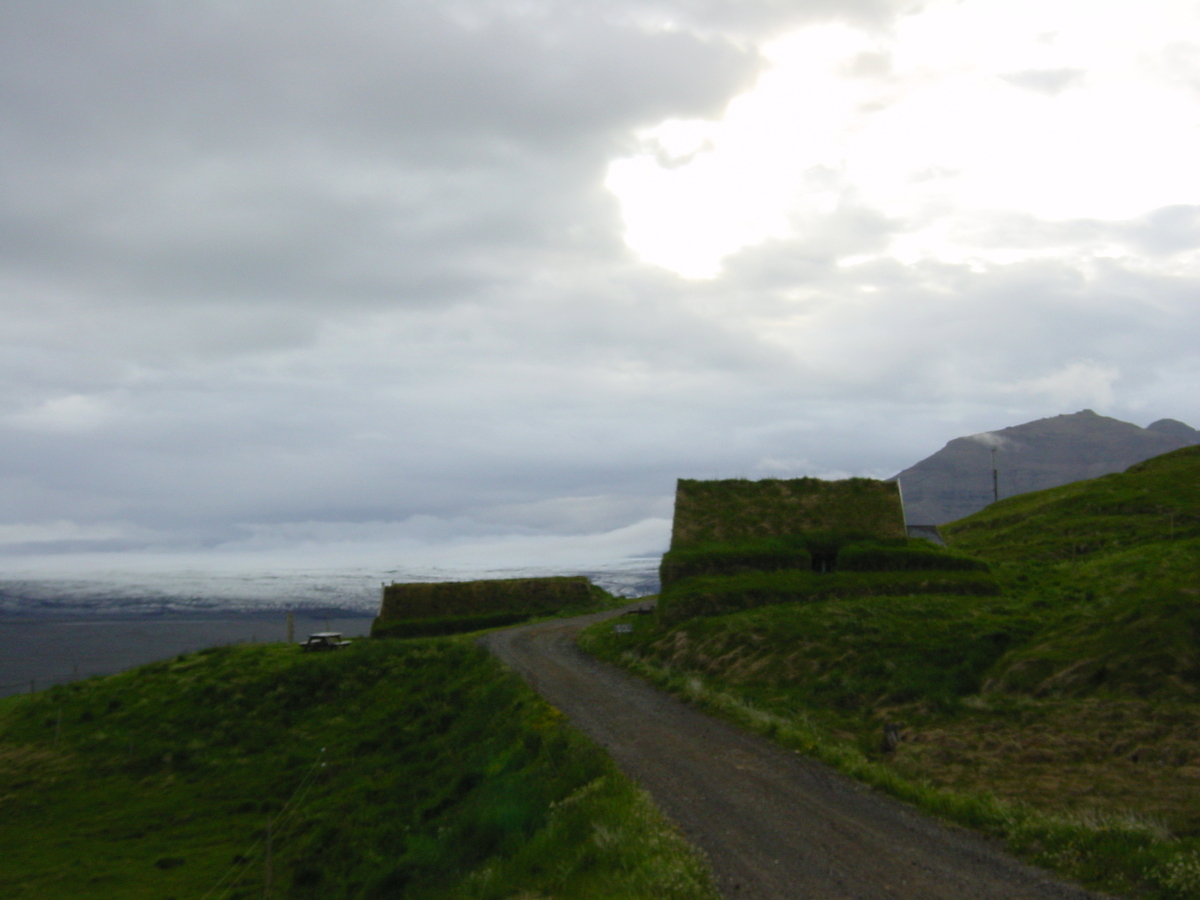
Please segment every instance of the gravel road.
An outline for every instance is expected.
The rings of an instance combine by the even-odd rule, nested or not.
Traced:
[[[624,772],[636,780],[710,859],[722,895],[730,900],[789,898],[879,900],[1096,900],[1100,897],[1011,859],[990,842],[971,833],[940,824],[819,764],[709,717],[609,665],[582,654],[572,639],[582,626],[619,614],[614,612],[513,628],[489,634],[481,641],[583,731],[606,748]]]

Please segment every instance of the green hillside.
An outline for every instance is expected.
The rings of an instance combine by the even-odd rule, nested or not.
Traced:
[[[658,621],[640,620],[630,635],[595,626],[581,638],[584,647],[712,710],[945,816],[1003,837],[1015,852],[1094,886],[1126,896],[1200,899],[1200,446],[1141,462],[1123,473],[1005,500],[943,529],[950,558],[973,561],[973,566],[909,569],[891,559],[881,571],[845,571],[850,544],[842,545],[836,571],[820,573],[770,565],[787,548],[762,546],[757,557],[738,560],[744,570],[712,577],[696,563],[664,591]],[[953,593],[903,592],[906,579],[962,581]],[[975,579],[990,590],[967,590]],[[841,591],[839,581],[864,583]]]
[[[1067,562],[1160,542],[1200,538],[1200,446],[1191,446],[1139,463],[1120,473],[1002,500],[967,518],[942,526],[940,531],[953,547],[994,562]]]
[[[1043,695],[1084,696],[1097,693],[1190,698],[1200,697],[1200,447],[1189,447],[1134,465],[1125,472],[1003,501],[941,530],[953,547],[991,561],[1000,582],[1041,612],[1046,625],[1026,646],[1015,649],[989,673],[988,689]]]
[[[442,639],[361,641],[337,653],[307,654],[289,645],[248,645],[220,648],[0,702],[0,896],[33,900],[217,898],[409,898],[616,897],[715,900],[701,863],[640,792],[617,772],[609,759],[491,657],[469,641]]]

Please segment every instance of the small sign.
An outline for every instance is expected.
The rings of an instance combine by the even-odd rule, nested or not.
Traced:
[[[633,625],[629,623],[619,623],[614,625],[614,632],[618,634],[623,634],[632,633],[633,629]]]

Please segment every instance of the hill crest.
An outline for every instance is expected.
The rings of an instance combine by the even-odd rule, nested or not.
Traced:
[[[1122,471],[1139,462],[1187,446],[1200,444],[1200,432],[1174,419],[1160,419],[1145,428],[1087,410],[1056,416],[952,440],[937,452],[896,475],[903,488],[907,521],[915,525],[938,525],[971,515],[993,502],[992,462],[994,449],[1000,499]]]

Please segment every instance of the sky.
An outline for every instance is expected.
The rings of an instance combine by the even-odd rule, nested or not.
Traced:
[[[1200,3],[1025,0],[472,0],[258,0],[8,0],[0,6],[0,574],[139,560],[198,566],[314,565],[350,560],[411,565],[575,565],[662,552],[668,541],[675,478],[891,476],[957,437],[1087,408],[1142,425],[1167,416],[1200,426]]]

